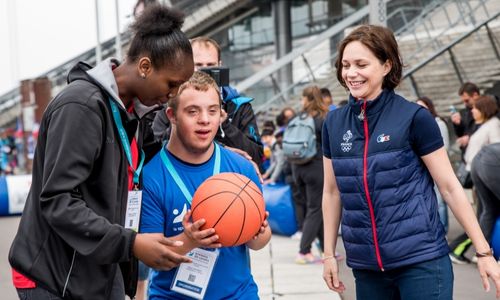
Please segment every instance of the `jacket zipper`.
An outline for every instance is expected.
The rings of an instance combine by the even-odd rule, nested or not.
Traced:
[[[369,208],[372,230],[372,232],[378,265],[381,271],[384,271],[384,269],[381,257],[380,252],[378,241],[377,234],[374,211],[371,198],[369,191],[367,174],[368,170],[368,151],[369,139],[368,120],[366,112],[367,101],[365,100],[363,104],[362,110],[359,117],[363,122],[364,131],[365,139],[363,161],[363,179],[365,194],[367,202]]]
[[[76,250],[74,250],[74,251],[70,268],[67,276],[66,279],[62,294],[63,299],[64,299],[67,288],[67,284],[68,286],[70,276],[74,265],[76,254]]]

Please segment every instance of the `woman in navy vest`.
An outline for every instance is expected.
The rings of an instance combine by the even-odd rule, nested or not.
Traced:
[[[351,32],[340,44],[336,63],[338,80],[350,93],[349,104],[328,114],[323,127],[322,139],[323,143],[324,188],[323,195],[324,239],[324,279],[331,290],[343,292],[345,287],[339,278],[337,261],[334,256],[339,225],[342,220],[342,234],[347,257],[347,264],[352,268],[356,281],[357,299],[383,300],[392,299],[453,299],[453,273],[443,226],[440,222],[434,186],[435,181],[444,199],[471,238],[477,250],[479,271],[486,291],[490,286],[488,276],[493,280],[500,298],[500,268],[493,257],[491,249],[481,231],[474,213],[460,184],[455,176],[444,147],[438,126],[428,110],[395,94],[394,89],[401,80],[403,66],[396,41],[392,32],[383,26],[363,25]]]

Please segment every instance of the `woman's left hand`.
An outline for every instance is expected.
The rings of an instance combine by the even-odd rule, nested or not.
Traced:
[[[486,292],[489,292],[490,288],[490,284],[489,279],[491,279],[495,285],[496,289],[496,298],[500,300],[500,266],[492,255],[487,257],[478,257],[478,269],[482,280],[483,286]]]

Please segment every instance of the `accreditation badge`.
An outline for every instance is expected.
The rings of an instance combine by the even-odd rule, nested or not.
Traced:
[[[192,263],[182,263],[178,268],[171,286],[171,290],[184,295],[197,299],[203,299],[205,294],[215,265],[220,252],[219,249],[209,249],[195,248],[186,255],[192,260]]]
[[[125,222],[125,228],[135,230],[133,231],[138,232],[139,228],[139,224],[141,211],[142,195],[142,190],[133,190],[128,192],[127,206]]]

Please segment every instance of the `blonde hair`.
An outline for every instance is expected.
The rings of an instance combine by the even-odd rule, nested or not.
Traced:
[[[176,112],[177,110],[179,98],[183,91],[189,88],[192,88],[198,91],[206,91],[210,88],[215,90],[220,101],[221,97],[220,96],[220,90],[214,79],[206,73],[199,71],[195,71],[188,81],[184,82],[179,88],[177,95],[168,102],[168,106],[172,108]]]
[[[214,40],[208,37],[204,36],[198,36],[200,37],[196,37],[190,40],[190,41],[192,47],[194,44],[199,44],[205,46],[203,47],[207,47],[211,46],[215,48],[217,52],[217,57],[219,62],[220,60],[221,54],[221,50],[219,44]]]

